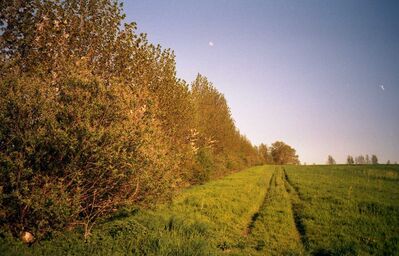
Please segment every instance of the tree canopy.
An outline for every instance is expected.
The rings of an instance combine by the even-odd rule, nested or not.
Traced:
[[[335,165],[336,163],[335,159],[330,155],[329,155],[327,160],[327,164],[330,165]]]
[[[271,146],[271,154],[273,161],[273,163],[278,164],[299,164],[298,154],[297,156],[296,154],[296,150],[290,146],[281,141],[275,141]]]
[[[347,164],[349,164],[350,165],[355,163],[353,157],[349,155],[347,157]]]

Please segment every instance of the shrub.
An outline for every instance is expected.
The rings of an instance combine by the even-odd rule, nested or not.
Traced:
[[[159,142],[156,125],[151,123],[151,115],[129,88],[116,84],[108,87],[94,78],[86,79],[78,76],[66,79],[50,86],[43,81],[30,77],[5,80],[0,84],[0,115],[2,121],[0,125],[0,160],[2,192],[2,199],[1,211],[5,218],[3,224],[9,224],[10,231],[16,235],[21,231],[28,229],[41,236],[52,230],[63,228],[68,225],[84,225],[86,237],[96,219],[110,212],[118,205],[141,201],[149,202],[155,198],[162,198],[162,194],[170,187],[171,183],[162,181],[172,177],[165,170],[168,166],[162,156],[162,145],[156,144]],[[159,149],[160,156],[156,155],[155,148]]]

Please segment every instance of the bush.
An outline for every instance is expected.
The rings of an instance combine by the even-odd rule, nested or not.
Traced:
[[[207,148],[203,148],[198,150],[196,160],[196,164],[194,167],[192,181],[193,184],[202,184],[210,180],[212,172],[214,172],[215,166],[211,150]]]
[[[162,181],[172,177],[164,172],[168,165],[162,157],[155,154],[154,148],[162,149],[162,145],[157,145],[157,127],[151,123],[151,113],[144,109],[138,98],[128,88],[121,85],[106,86],[94,78],[88,79],[79,77],[69,78],[51,86],[32,77],[4,80],[0,86],[0,135],[1,201],[1,212],[5,217],[3,221],[15,236],[22,230],[28,230],[40,236],[69,225],[84,225],[86,237],[96,219],[110,212],[118,205],[140,201],[148,202],[157,198],[162,198],[161,194],[170,187],[171,183]],[[162,155],[162,151],[157,152]]]

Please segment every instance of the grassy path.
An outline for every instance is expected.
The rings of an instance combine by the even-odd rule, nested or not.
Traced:
[[[304,248],[306,249],[308,244],[308,240],[306,234],[306,232],[302,217],[303,203],[303,202],[300,195],[298,190],[291,184],[291,182],[288,177],[286,170],[284,168],[284,182],[287,193],[290,195],[292,210],[294,220],[296,228],[300,236],[300,239],[302,243]]]
[[[284,172],[281,167],[275,167],[268,190],[263,203],[258,212],[254,215],[253,220],[250,226],[247,238],[246,247],[241,251],[241,255],[299,255],[303,254],[304,250],[302,243],[300,231],[298,231],[293,210],[293,200],[299,200],[292,190],[288,190],[289,186]]]

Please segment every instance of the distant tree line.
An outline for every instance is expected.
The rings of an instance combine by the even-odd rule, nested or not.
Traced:
[[[373,154],[370,159],[369,155],[363,156],[364,155],[360,155],[354,158],[352,156],[348,155],[347,160],[347,164],[378,164],[378,160],[377,156]]]
[[[136,34],[136,23],[122,24],[124,17],[122,6],[117,1],[109,0],[100,1],[78,0],[55,1],[45,0],[41,1],[0,1],[0,189],[0,229],[17,236],[23,231],[30,231],[40,238],[54,231],[82,225],[86,238],[96,221],[115,211],[118,207],[135,205],[148,207],[168,199],[179,189],[220,177],[248,166],[267,163],[286,164],[298,164],[299,160],[294,149],[282,142],[274,142],[269,149],[266,145],[253,146],[247,138],[240,133],[235,125],[225,98],[204,76],[199,75],[190,85],[176,76],[175,56],[173,51],[149,43],[145,34]]]
[[[350,155],[347,156],[346,164],[350,165],[357,164],[378,164],[378,160],[377,156],[373,154],[370,159],[369,155],[363,156],[364,155],[360,155],[354,158]],[[329,155],[327,160],[327,164],[329,165],[333,165],[337,163],[336,162],[334,158],[330,155]],[[387,165],[388,164],[390,163],[388,159]]]

